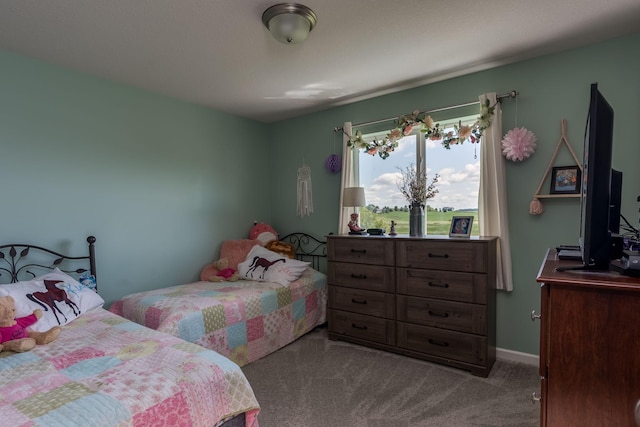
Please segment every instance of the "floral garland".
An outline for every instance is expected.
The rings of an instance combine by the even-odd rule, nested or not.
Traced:
[[[426,133],[428,138],[435,141],[442,140],[442,144],[446,149],[450,149],[450,145],[463,144],[468,138],[471,143],[479,142],[484,130],[490,126],[495,109],[495,104],[491,107],[488,99],[481,106],[481,114],[473,125],[456,124],[453,131],[445,132],[439,123],[434,123],[430,115],[416,110],[411,114],[399,117],[396,121],[396,128],[391,131],[381,140],[365,141],[361,132],[357,130],[355,135],[351,136],[347,144],[350,147],[363,150],[371,155],[378,154],[382,159],[386,159],[398,146],[398,141],[412,132],[414,128],[420,127],[420,132]]]

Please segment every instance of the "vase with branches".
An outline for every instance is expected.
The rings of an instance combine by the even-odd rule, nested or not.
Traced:
[[[439,179],[437,172],[428,184],[427,173],[420,173],[417,169],[414,164],[410,164],[403,169],[399,167],[400,173],[400,177],[397,184],[400,191],[409,203],[410,207],[410,236],[424,236],[425,232],[425,209],[426,201],[434,197],[438,192],[436,185]]]

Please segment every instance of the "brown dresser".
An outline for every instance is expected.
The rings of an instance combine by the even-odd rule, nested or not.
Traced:
[[[332,235],[328,237],[328,267],[329,301],[328,319],[330,339],[339,339],[465,369],[478,376],[487,376],[495,360],[495,288],[496,238],[451,239],[443,236],[418,238],[405,236],[354,236]]]
[[[540,360],[541,394],[534,393],[534,399],[541,402],[541,427],[571,426],[592,427],[613,426],[617,427],[636,426],[636,406],[640,400],[640,334],[637,329],[640,324],[640,278],[624,276],[614,272],[571,271],[557,272],[556,267],[571,265],[577,262],[558,260],[555,250],[549,250],[536,280],[541,283],[541,303],[540,314],[532,313],[532,320],[540,320]]]

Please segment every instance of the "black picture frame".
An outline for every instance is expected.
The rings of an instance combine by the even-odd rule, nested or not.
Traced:
[[[563,166],[553,167],[552,170],[550,188],[550,194],[580,194],[581,190],[581,169],[576,165],[572,166]]]

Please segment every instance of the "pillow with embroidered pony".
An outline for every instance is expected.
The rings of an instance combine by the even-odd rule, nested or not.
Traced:
[[[57,268],[53,271],[37,277],[29,281],[25,281],[9,284],[0,285],[0,296],[10,295],[15,299],[16,317],[21,317],[31,314],[34,309],[42,309],[43,315],[36,324],[32,325],[31,329],[37,332],[44,332],[55,326],[65,325],[89,310],[103,306],[104,300],[94,291],[80,283],[77,280]]]
[[[246,260],[238,265],[238,270],[241,278],[251,280],[271,282],[286,286],[291,282],[296,280],[305,270],[310,263],[289,258],[260,246],[254,246],[247,256]]]

